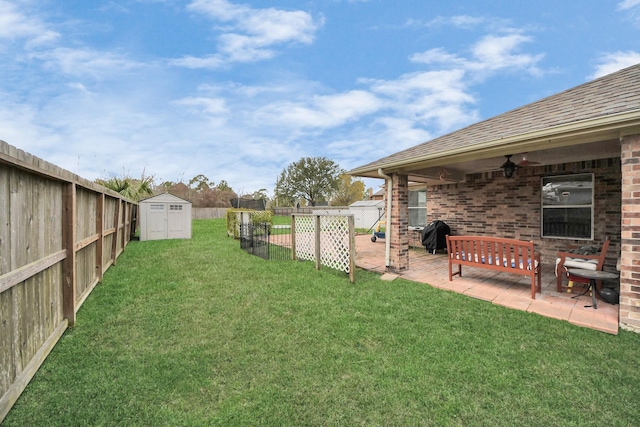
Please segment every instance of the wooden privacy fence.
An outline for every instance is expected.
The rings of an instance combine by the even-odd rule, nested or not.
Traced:
[[[226,218],[227,208],[201,208],[193,207],[191,211],[192,213],[192,219],[213,219]]]
[[[0,141],[0,423],[5,417],[67,327],[75,325],[77,311],[100,280],[107,268],[112,265],[128,243],[135,227],[136,204],[118,194]]]

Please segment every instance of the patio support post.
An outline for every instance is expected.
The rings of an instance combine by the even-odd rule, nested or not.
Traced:
[[[386,191],[385,200],[386,205],[385,216],[385,232],[386,236],[385,241],[385,268],[388,269],[390,265],[390,247],[391,229],[390,225],[391,221],[390,218],[392,202],[392,181],[390,176],[385,174],[381,168],[379,168],[378,171],[379,176],[385,179],[385,193]]]
[[[408,175],[394,173],[391,174],[392,182],[392,195],[391,220],[387,227],[391,228],[390,247],[390,263],[388,270],[398,273],[407,270],[409,266],[408,203]]]
[[[621,254],[620,271],[620,302],[619,315],[620,327],[640,332],[640,275],[636,272],[640,263],[640,253],[636,248],[640,247],[640,134],[621,137],[622,194]]]

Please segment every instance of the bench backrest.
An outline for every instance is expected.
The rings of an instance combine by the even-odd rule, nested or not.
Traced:
[[[505,261],[515,262],[515,265],[528,265],[535,257],[534,242],[503,238],[479,236],[447,236],[447,249],[450,257],[460,259],[464,254],[464,260],[468,262],[489,263],[495,263],[495,260],[501,260],[500,264]]]

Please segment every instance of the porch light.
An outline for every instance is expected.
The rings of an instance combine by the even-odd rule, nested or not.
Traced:
[[[515,164],[509,160],[513,156],[511,155],[506,155],[507,160],[501,167],[501,169],[503,169],[505,177],[508,178],[512,178],[514,173],[517,168],[516,164]]]

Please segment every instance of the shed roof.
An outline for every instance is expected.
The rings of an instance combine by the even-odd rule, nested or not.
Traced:
[[[570,129],[575,132],[603,127],[603,118],[609,118],[606,122],[609,127],[616,126],[621,127],[640,124],[640,63],[627,68],[477,123],[367,164],[350,171],[352,175],[366,174],[379,168],[392,167],[414,162],[421,159],[435,158],[446,153],[474,150],[479,146],[500,145],[501,141],[521,141],[533,134],[550,136]]]
[[[140,200],[139,203],[156,203],[161,202],[170,203],[191,204],[191,202],[169,193],[166,192],[161,194],[155,195],[145,199]]]
[[[360,201],[357,201],[348,206],[350,207],[377,207],[384,206],[384,201],[382,200],[364,200]]]

